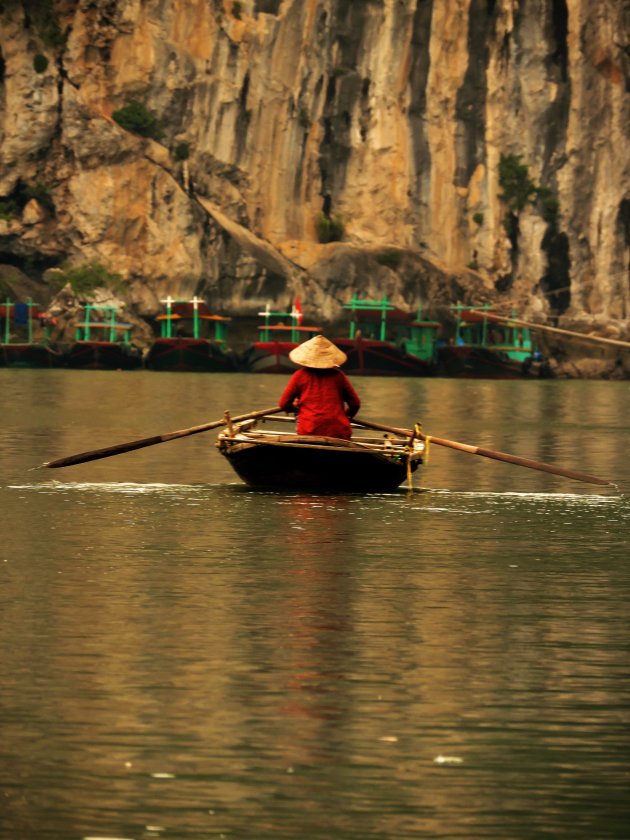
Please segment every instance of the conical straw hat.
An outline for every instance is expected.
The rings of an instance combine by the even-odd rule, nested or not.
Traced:
[[[346,354],[338,348],[330,341],[322,335],[317,335],[290,351],[289,356],[292,361],[297,364],[308,367],[321,369],[330,368],[343,364],[347,359]]]

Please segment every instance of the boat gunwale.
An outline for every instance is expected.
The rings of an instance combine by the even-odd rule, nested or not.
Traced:
[[[399,463],[401,459],[412,461],[422,461],[425,449],[414,451],[400,445],[391,447],[383,445],[380,451],[375,449],[374,445],[364,446],[355,441],[346,441],[331,438],[329,443],[322,442],[321,436],[301,436],[279,435],[274,437],[283,439],[273,439],[274,435],[265,435],[261,438],[256,439],[243,432],[237,432],[233,435],[222,433],[217,437],[217,446],[225,455],[253,448],[269,446],[344,453],[368,455],[387,463]],[[303,439],[299,441],[295,439],[299,437]],[[312,438],[313,442],[307,439]]]
[[[346,441],[342,439],[328,439],[341,442],[344,448],[349,444],[352,446],[357,446],[366,451],[382,451],[386,453],[393,451],[402,454],[408,452],[407,435],[404,440],[401,438],[395,440],[389,439],[389,443],[385,443],[383,439],[374,437],[356,438]],[[291,434],[287,435],[275,432],[256,430],[258,431],[239,432],[236,434],[245,434],[253,437],[260,438],[262,443],[267,439],[285,439],[290,442],[293,440],[307,446],[312,441],[320,438],[320,436],[299,436]],[[296,440],[296,438],[308,438],[305,440]]]

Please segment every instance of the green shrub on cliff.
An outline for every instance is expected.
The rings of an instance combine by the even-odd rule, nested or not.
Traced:
[[[56,212],[50,189],[45,183],[38,181],[33,185],[26,184],[19,180],[10,195],[0,200],[0,219],[8,220],[19,217],[27,203],[34,198],[52,215]]]
[[[519,213],[524,209],[527,203],[534,203],[537,189],[534,183],[529,177],[528,165],[521,163],[522,155],[507,155],[501,154],[499,165],[499,183],[502,189],[499,197],[508,207],[512,212]]]
[[[132,101],[112,114],[112,118],[123,128],[141,136],[150,138],[159,141],[163,135],[163,130],[157,117],[141,103],[136,101]]]
[[[117,292],[122,291],[123,287],[122,279],[120,275],[110,272],[106,268],[96,261],[92,261],[76,266],[65,266],[56,274],[57,282],[60,288],[69,283],[74,293],[79,297],[83,296],[88,297],[98,288],[102,288]]]
[[[318,240],[321,243],[328,243],[342,240],[344,233],[344,225],[342,217],[338,215],[331,217],[322,212],[317,215],[316,224]]]
[[[538,190],[539,205],[541,210],[541,214],[543,218],[552,228],[556,228],[559,212],[559,204],[558,200],[552,193],[550,189],[541,186]]]
[[[6,221],[10,221],[18,216],[20,212],[20,209],[17,203],[11,199],[2,199],[0,202],[0,219]]]
[[[175,161],[181,161],[188,160],[190,153],[190,147],[188,142],[180,142],[175,148],[173,153]]]
[[[4,0],[0,4],[0,14],[17,8],[22,7],[24,28],[32,30],[38,37],[42,43],[54,50],[62,50],[65,46],[67,38],[67,33],[62,31],[55,5],[55,0]]]
[[[499,165],[499,181],[502,191],[499,195],[500,200],[506,204],[508,212],[503,224],[510,239],[514,240],[518,233],[518,216],[527,204],[535,205],[539,213],[552,229],[556,228],[559,211],[559,202],[550,189],[536,184],[529,176],[528,166],[521,162],[522,155],[507,155],[501,154]]]
[[[21,199],[24,205],[33,198],[50,213],[54,215],[55,207],[50,187],[42,181],[38,181],[33,185],[25,185],[20,191]]]

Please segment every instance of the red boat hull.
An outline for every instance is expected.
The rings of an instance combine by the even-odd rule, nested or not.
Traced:
[[[256,342],[250,346],[243,356],[243,368],[251,372],[262,373],[291,374],[300,367],[292,362],[289,357],[290,351],[297,347],[298,343],[275,341],[270,342]]]
[[[343,366],[343,370],[351,375],[430,376],[435,374],[435,367],[432,361],[422,359],[405,353],[397,347],[389,342],[370,339],[357,338],[353,339],[345,338],[333,339],[333,343],[347,355],[348,359]]]
[[[28,368],[59,367],[62,362],[61,354],[45,345],[29,344],[9,344],[0,347],[0,366],[5,367]]]
[[[117,370],[131,370],[141,368],[142,362],[140,354],[130,350],[124,345],[113,342],[80,341],[75,343],[65,356],[63,361],[67,367],[78,369]]]
[[[157,338],[150,349],[146,359],[146,367],[153,370],[166,371],[220,372],[235,372],[238,368],[237,360],[234,354],[223,350],[217,343],[204,339],[184,338]]]

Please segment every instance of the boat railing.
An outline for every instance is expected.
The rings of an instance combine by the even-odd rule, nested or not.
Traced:
[[[8,298],[0,306],[0,316],[4,318],[4,324],[0,340],[0,345],[24,344],[23,340],[16,341],[16,336],[12,333],[12,329],[19,331],[26,340],[27,344],[32,344],[34,339],[33,330],[34,315],[33,310],[40,305],[30,298],[25,302],[15,302]],[[47,344],[50,338],[49,329],[43,317],[45,313],[39,312],[37,316],[40,320],[44,333],[43,343]],[[23,335],[25,330],[27,336]]]
[[[428,359],[433,357],[437,343],[437,336],[441,326],[439,322],[424,320],[422,314],[422,304],[418,305],[416,314],[399,309],[385,297],[379,300],[362,299],[355,295],[343,308],[351,311],[351,319],[349,327],[349,339],[354,340],[361,338],[395,345],[406,353]]]
[[[508,353],[516,351],[531,352],[533,348],[530,330],[497,313],[494,306],[487,304],[480,306],[458,304],[447,307],[456,314],[455,343],[458,346],[480,347]]]
[[[232,319],[227,316],[216,315],[209,312],[207,304],[204,300],[194,295],[192,299],[175,299],[168,295],[166,299],[159,301],[166,306],[166,312],[155,317],[160,324],[160,338],[173,339],[173,325],[182,320],[192,321],[193,339],[201,339],[201,322],[214,323],[214,335],[212,340],[220,344],[225,344],[227,340],[227,325]],[[184,311],[177,312],[177,307]]]
[[[264,318],[264,323],[258,327],[260,343],[267,343],[276,340],[272,333],[283,332],[288,333],[287,341],[298,343],[308,337],[322,332],[321,327],[302,325],[303,315],[301,309],[294,304],[290,312],[272,311],[268,303],[264,310],[257,314]],[[284,323],[287,318],[289,323]]]
[[[130,323],[116,321],[119,311],[118,307],[99,304],[88,304],[84,308],[84,320],[76,324],[75,331],[75,342],[88,342],[93,341],[115,343],[131,345],[131,331],[134,326]],[[94,339],[92,335],[92,330],[103,331],[98,338]],[[93,321],[93,316],[99,319]]]
[[[360,313],[380,313],[380,319],[378,327],[378,340],[382,341],[386,341],[387,321],[387,312],[397,309],[385,296],[380,300],[361,299],[354,294],[349,303],[345,304],[343,308],[351,311],[351,319],[349,329],[349,338],[354,339],[361,324]]]

